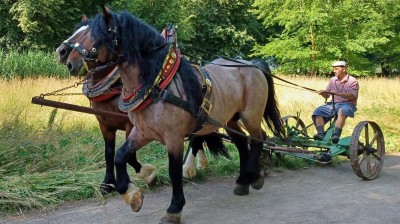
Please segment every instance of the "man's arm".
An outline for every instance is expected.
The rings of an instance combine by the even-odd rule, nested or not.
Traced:
[[[359,88],[358,82],[355,80],[351,85],[351,86],[347,88],[344,92],[337,92],[333,90],[330,92],[333,94],[344,98],[350,101],[356,100],[358,96],[358,92]]]
[[[334,91],[331,91],[332,94],[342,97],[350,101],[352,101],[356,99],[356,97],[352,94],[354,93],[342,93]]]

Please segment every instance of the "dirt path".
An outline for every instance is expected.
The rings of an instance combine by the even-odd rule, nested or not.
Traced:
[[[251,190],[248,196],[233,196],[234,177],[215,180],[209,180],[203,183],[186,185],[184,189],[187,203],[183,211],[182,224],[212,224],[216,223],[233,224],[272,223],[276,224],[301,223],[350,223],[357,224],[380,223],[400,223],[400,154],[385,157],[385,163],[380,177],[372,181],[363,181],[354,174],[349,163],[344,163],[340,165],[323,167],[319,166],[302,170],[291,171],[287,170],[281,173],[272,173],[263,188],[258,191]],[[83,223],[95,223],[99,224],[120,223],[138,224],[157,223],[169,204],[171,195],[169,187],[165,187],[156,192],[146,194],[142,210],[138,213],[131,212],[130,207],[126,206],[118,195],[107,199],[105,204],[89,201],[64,205],[54,210],[45,212],[38,212],[1,221],[5,223],[26,223],[33,224],[54,223],[58,224]]]

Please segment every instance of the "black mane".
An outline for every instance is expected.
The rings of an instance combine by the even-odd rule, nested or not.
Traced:
[[[143,86],[147,88],[151,88],[157,75],[161,69],[166,56],[168,52],[169,44],[165,44],[165,40],[157,30],[140,19],[126,11],[119,13],[110,12],[113,23],[117,28],[117,36],[118,44],[117,49],[113,49],[112,42],[113,34],[108,31],[109,27],[106,23],[102,14],[98,14],[91,23],[91,35],[94,40],[99,41],[106,45],[109,50],[121,55],[120,63],[138,64],[140,68],[140,78]],[[199,81],[194,74],[190,64],[185,58],[182,58],[180,66],[178,70],[188,103],[191,105],[193,111],[197,111],[197,107],[201,103],[202,95]]]

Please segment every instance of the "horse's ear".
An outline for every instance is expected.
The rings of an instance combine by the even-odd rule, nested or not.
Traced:
[[[106,24],[111,25],[112,23],[111,19],[112,21],[111,10],[105,5],[103,5],[101,6],[103,14]]]
[[[110,8],[108,6],[104,5],[101,6],[103,14],[103,15],[108,14],[110,12]]]
[[[87,20],[88,19],[86,15],[84,14],[83,13],[81,20],[83,22]]]

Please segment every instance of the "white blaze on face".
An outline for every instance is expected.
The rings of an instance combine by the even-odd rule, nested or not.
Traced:
[[[72,36],[71,36],[66,40],[63,42],[68,42],[82,31],[86,30],[86,29],[90,27],[87,25],[84,26],[80,27],[79,29],[74,32]],[[58,56],[58,60],[60,61],[60,59],[58,53],[60,50],[62,46],[63,48],[63,44],[61,44],[56,50],[56,52]]]
[[[73,35],[66,40],[71,40],[73,38],[79,33],[84,30],[85,30],[90,26],[86,25],[79,28],[79,29],[75,31]]]

